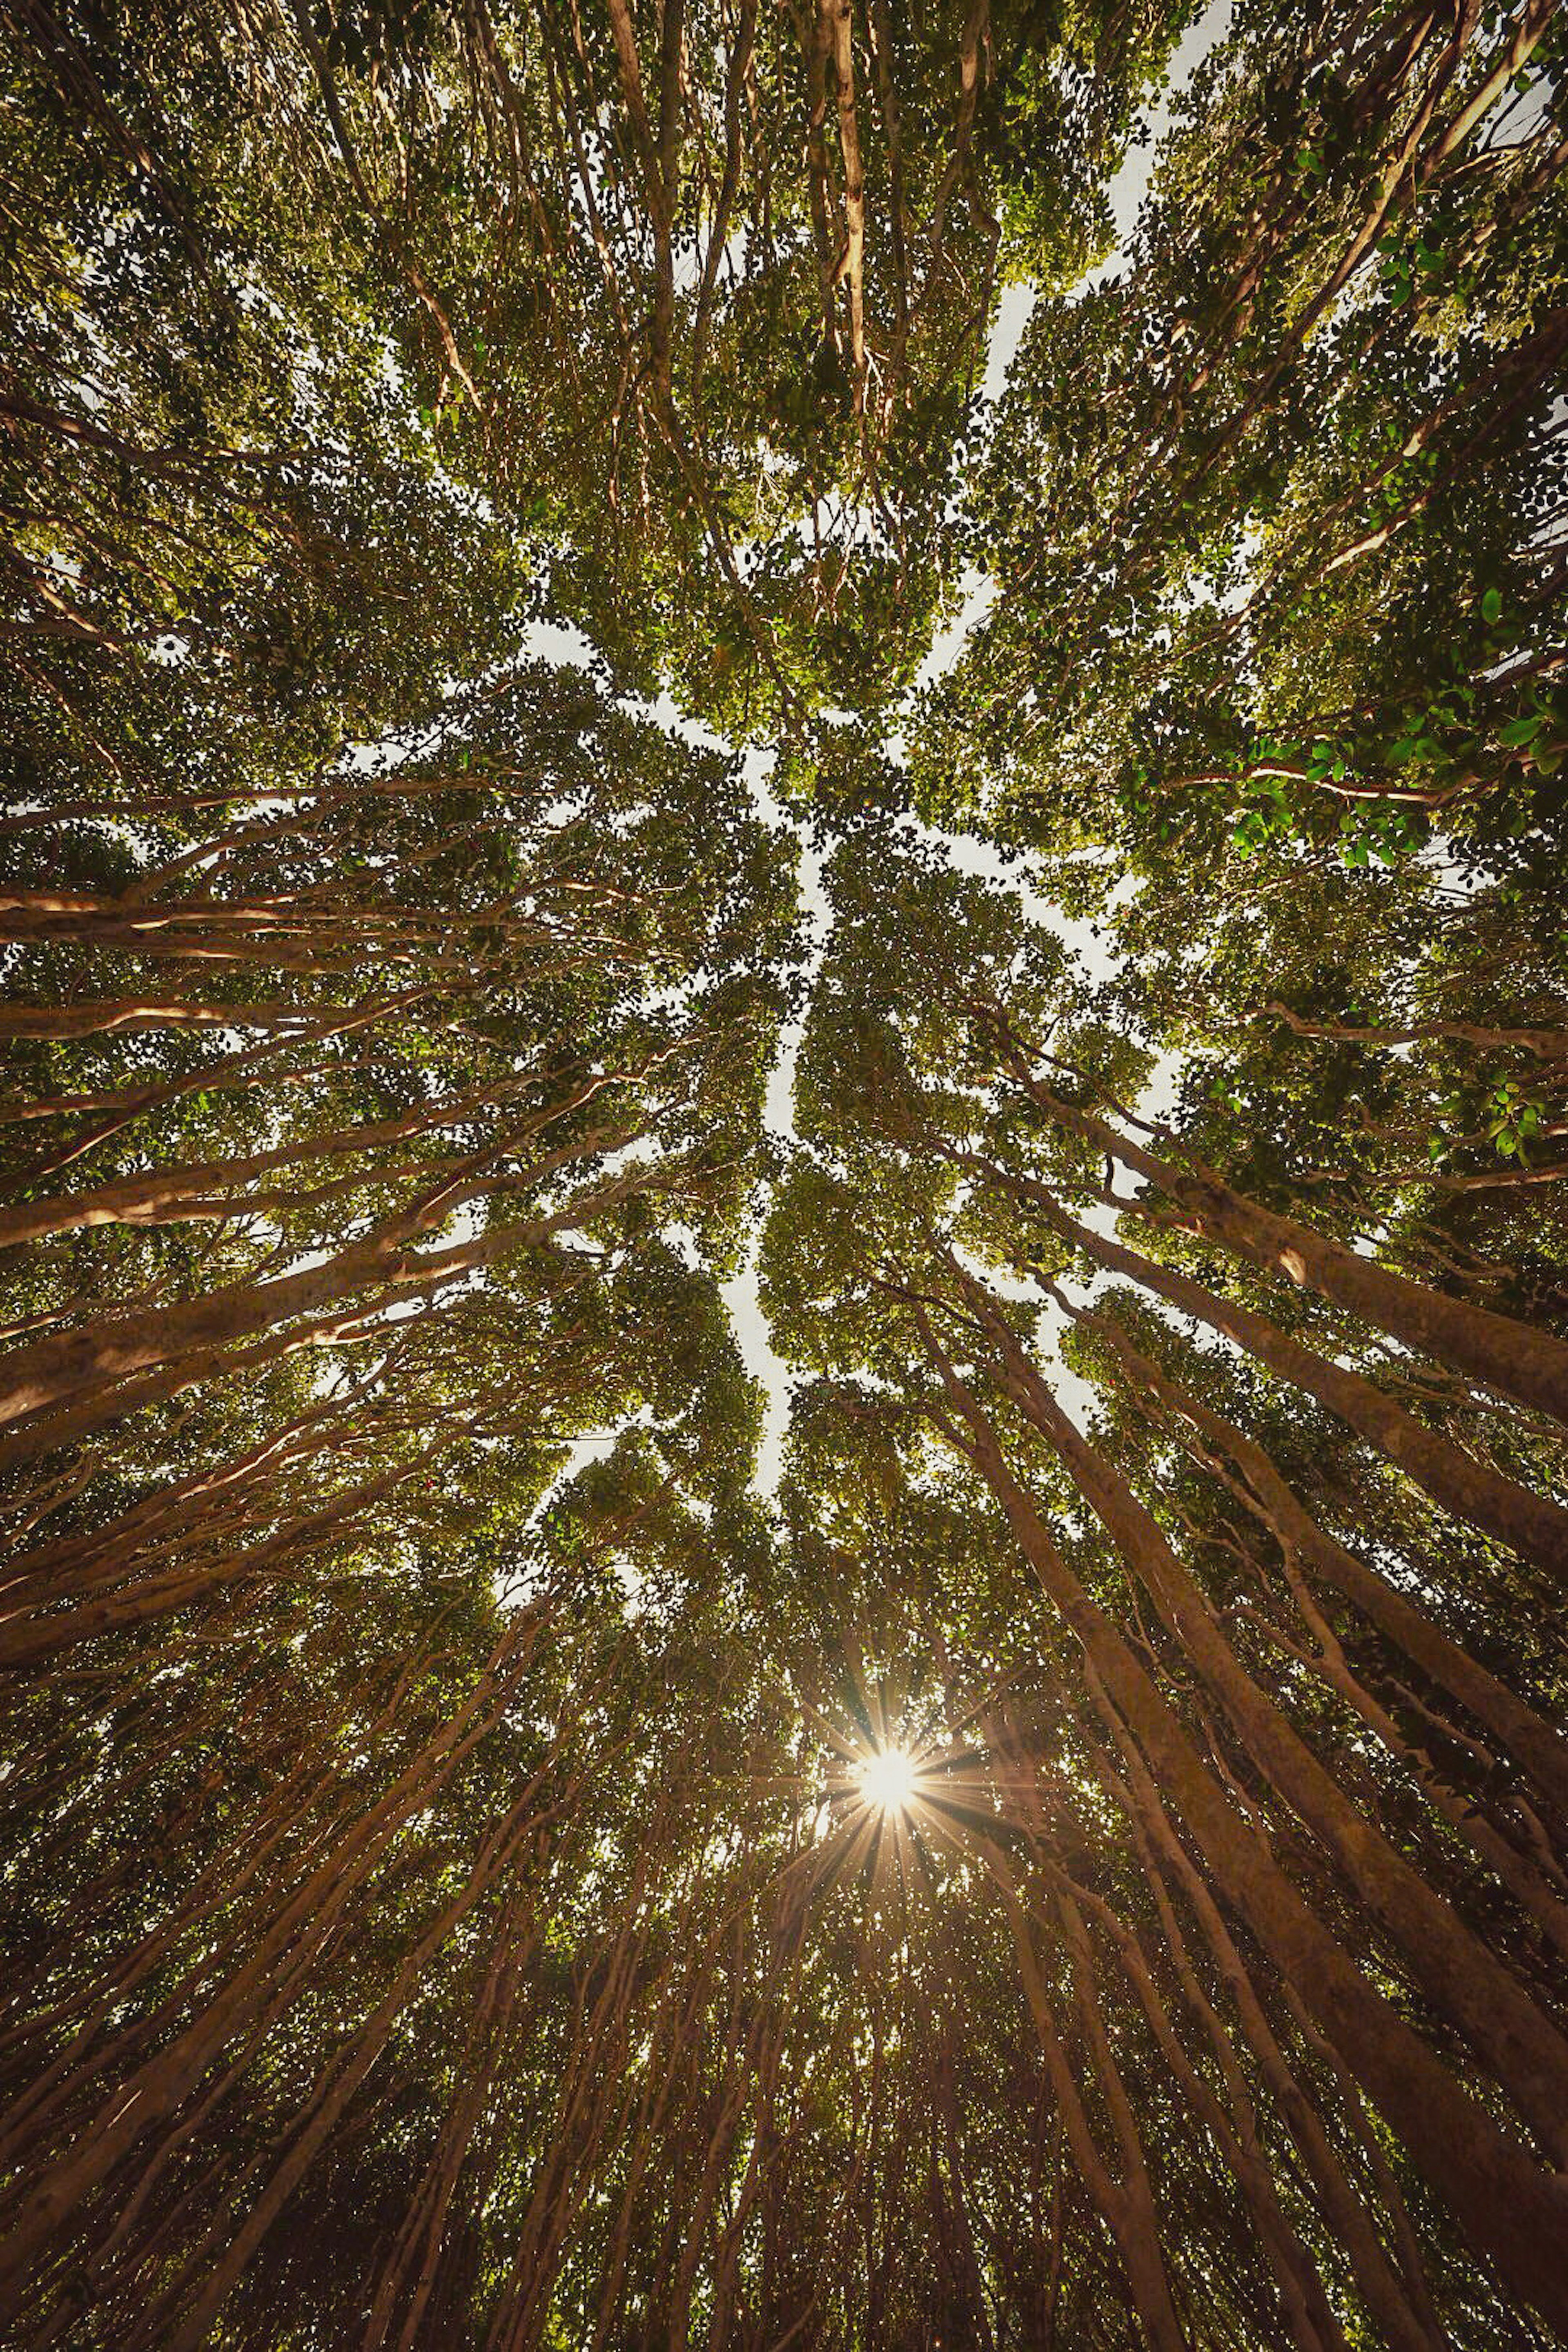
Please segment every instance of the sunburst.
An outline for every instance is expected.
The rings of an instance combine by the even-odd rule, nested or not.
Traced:
[[[919,1758],[900,1747],[875,1748],[854,1766],[854,1775],[861,1798],[868,1806],[884,1812],[902,1813],[908,1811],[919,1793],[921,1772]]]

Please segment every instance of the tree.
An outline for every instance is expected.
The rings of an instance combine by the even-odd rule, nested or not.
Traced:
[[[67,2352],[726,2351],[1540,2352],[1568,2336],[1568,1743],[1563,1739],[1568,1284],[1560,1205],[1568,1019],[1563,892],[1563,26],[1545,0],[1421,10],[660,0],[15,2],[0,90],[0,698],[13,786],[0,816],[2,1684],[6,1974],[0,2003],[0,2336]],[[777,1496],[754,1485],[764,1406],[738,1281],[794,1383]],[[1183,77],[1131,234],[1116,229],[1170,68]],[[996,399],[1002,290],[1023,335]]]

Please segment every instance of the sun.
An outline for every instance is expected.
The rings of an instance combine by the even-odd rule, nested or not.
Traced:
[[[856,1777],[861,1797],[868,1805],[885,1811],[901,1811],[907,1810],[916,1793],[917,1769],[913,1758],[900,1749],[889,1748],[874,1751],[857,1765]]]

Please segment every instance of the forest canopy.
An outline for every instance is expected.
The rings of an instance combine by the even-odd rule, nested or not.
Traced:
[[[1542,2352],[1568,2342],[1568,19],[1540,0],[0,0],[0,1037],[1,2343],[82,2352]]]

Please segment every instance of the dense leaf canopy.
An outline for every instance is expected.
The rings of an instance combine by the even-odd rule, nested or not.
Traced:
[[[1536,2352],[1568,2340],[1568,29],[1547,0],[0,0],[0,945],[1,1326],[0,2341],[62,2352]]]

